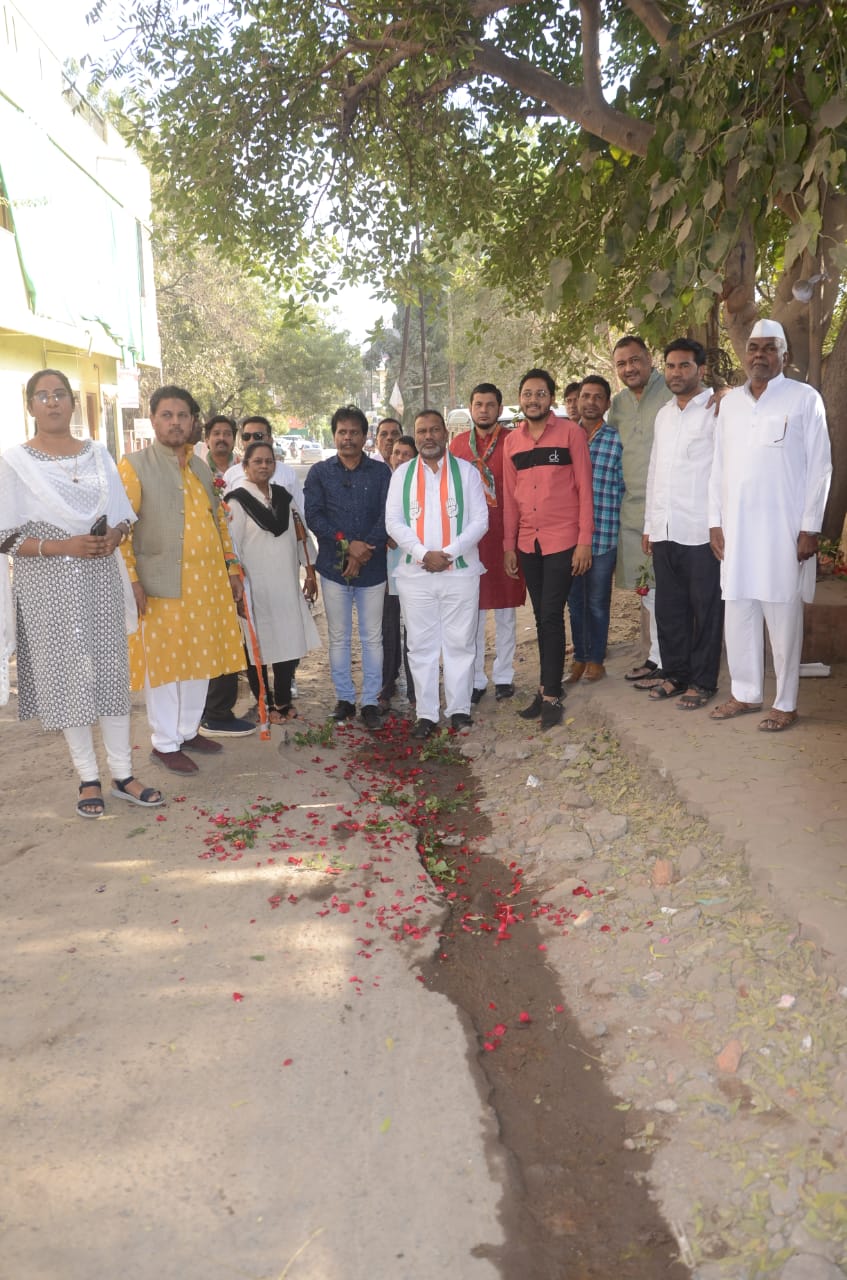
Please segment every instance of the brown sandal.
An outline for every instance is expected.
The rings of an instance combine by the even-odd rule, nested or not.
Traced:
[[[784,731],[792,726],[798,720],[798,714],[796,710],[789,712],[772,709],[764,720],[758,725],[758,729],[763,732],[775,733]]]
[[[762,704],[749,704],[731,697],[728,701],[714,708],[710,714],[710,719],[720,721],[733,719],[748,714],[754,713],[761,710]]]

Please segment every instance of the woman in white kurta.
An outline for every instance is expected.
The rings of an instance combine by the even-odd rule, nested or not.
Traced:
[[[91,727],[98,721],[113,779],[112,795],[140,806],[162,805],[161,792],[144,786],[132,777],[129,720],[130,703],[126,630],[138,622],[128,581],[117,547],[135,519],[111,456],[100,442],[76,439],[69,430],[75,401],[67,376],[56,370],[41,370],[27,383],[27,404],[37,426],[34,439],[6,450],[0,460],[0,544],[13,560],[18,682],[18,713],[21,720],[39,718],[45,730],[63,730],[80,781],[77,813],[84,818],[99,818],[105,811]]]
[[[244,454],[244,481],[227,495],[228,515],[232,537],[245,574],[247,604],[258,644],[259,659],[267,689],[267,666],[273,667],[274,683],[270,722],[278,724],[297,715],[291,704],[291,682],[297,660],[321,643],[306,602],[317,598],[317,586],[314,568],[309,565],[298,539],[291,493],[270,481],[277,463],[271,446],[263,441],[250,444]],[[258,697],[260,683],[247,620],[241,620],[249,662],[248,677],[254,696]],[[301,554],[306,568],[306,580],[302,592],[300,588]]]

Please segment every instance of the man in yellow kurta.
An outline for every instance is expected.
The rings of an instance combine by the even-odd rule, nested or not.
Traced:
[[[130,688],[144,691],[155,759],[175,773],[192,774],[198,767],[186,752],[218,753],[222,746],[198,734],[209,678],[243,669],[244,657],[235,605],[242,597],[242,581],[223,511],[208,468],[192,454],[193,398],[180,387],[168,386],[155,391],[149,404],[155,440],[147,449],[124,457],[118,466],[127,494],[138,520],[122,548],[139,612],[139,629],[130,639]]]

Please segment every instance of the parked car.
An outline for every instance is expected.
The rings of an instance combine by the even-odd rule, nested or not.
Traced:
[[[302,466],[323,460],[323,450],[320,444],[312,440],[303,439],[299,441],[296,456],[297,460]]]

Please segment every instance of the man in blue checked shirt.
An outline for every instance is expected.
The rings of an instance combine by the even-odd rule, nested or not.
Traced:
[[[594,511],[594,527],[591,568],[582,576],[574,578],[568,600],[574,649],[573,663],[564,683],[572,685],[583,678],[595,683],[606,676],[604,663],[608,637],[612,583],[616,563],[621,503],[625,489],[622,466],[622,444],[617,430],[604,422],[611,400],[611,387],[607,380],[597,375],[589,375],[581,383],[578,404],[579,420],[588,437],[591,462]]]
[[[367,729],[377,729],[382,722],[378,702],[382,681],[382,618],[386,579],[386,553],[385,506],[391,474],[390,468],[363,455],[369,426],[363,412],[353,404],[339,408],[330,420],[337,455],[312,466],[305,482],[305,520],[318,542],[317,570],[320,576],[329,637],[330,672],[338,701],[332,715],[339,724],[356,716],[356,692],[352,674],[351,649],[354,605],[356,610],[362,655],[361,717]]]

